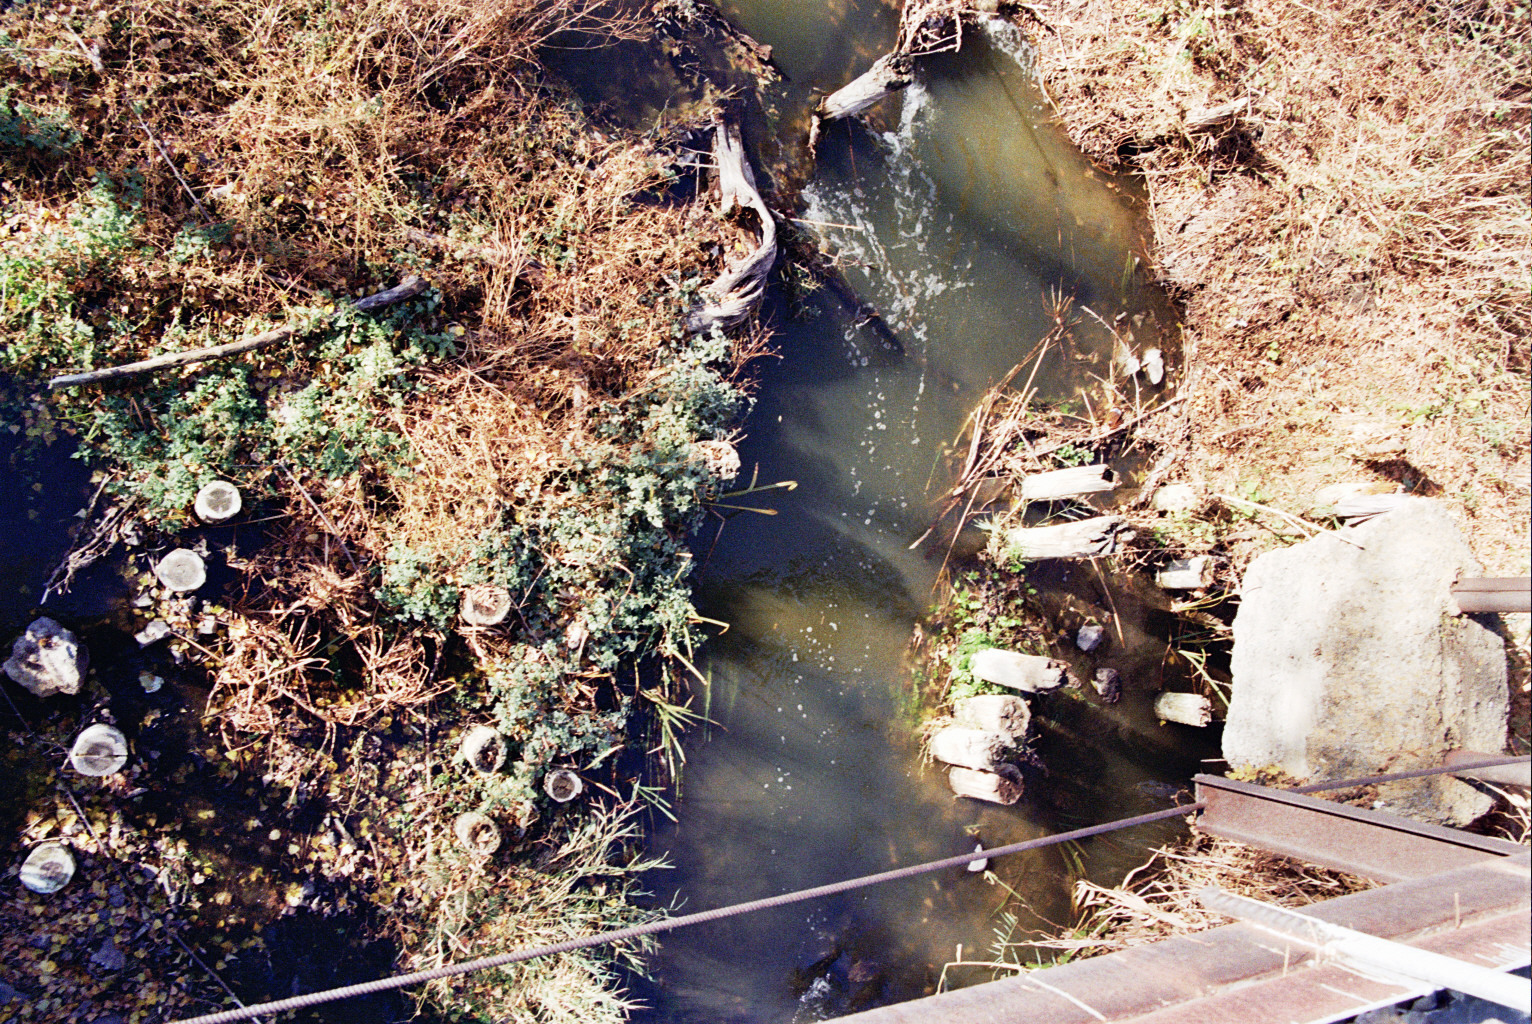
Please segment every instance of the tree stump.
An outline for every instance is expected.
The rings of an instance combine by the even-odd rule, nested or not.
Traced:
[[[471,625],[485,627],[494,626],[504,621],[512,606],[511,595],[506,588],[490,584],[479,584],[463,590],[460,608],[460,614],[464,621]]]
[[[949,786],[955,795],[1009,806],[1015,804],[1024,791],[1020,773],[1013,768],[1005,774],[953,766],[948,773]]]
[[[932,757],[943,763],[975,769],[987,770],[1003,762],[1003,752],[1012,745],[1012,737],[1005,732],[990,731],[953,725],[946,727],[932,736],[929,746]]]
[[[1030,723],[1030,712],[1025,701],[1018,697],[1010,695],[991,694],[972,697],[958,701],[955,707],[953,723],[958,726],[1006,735],[1013,741],[1019,741],[1026,736]]]

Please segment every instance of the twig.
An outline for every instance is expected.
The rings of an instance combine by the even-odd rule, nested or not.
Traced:
[[[206,222],[213,223],[213,219],[176,167],[167,151],[141,117],[135,112],[134,116],[173,174]]]
[[[1061,442],[1034,450],[1032,454],[1036,457],[1046,455],[1066,446],[1084,443],[1087,444],[1096,443],[1123,432],[1164,410],[1185,401],[1185,396],[1178,396],[1108,430],[1099,432],[1082,439]]]
[[[1361,543],[1343,535],[1340,531],[1326,530],[1305,521],[1296,516],[1278,509],[1246,499],[1224,494],[1218,494],[1213,496],[1218,500],[1246,506],[1256,510],[1269,512],[1299,527],[1309,537],[1328,534],[1361,549],[1365,549]]]
[[[45,604],[53,594],[66,594],[77,573],[93,564],[112,549],[117,539],[117,530],[137,501],[136,497],[131,496],[104,514],[85,540],[74,545],[50,575],[39,604]],[[104,480],[93,495],[87,507],[84,518],[87,522],[95,510],[102,494],[110,481]]]
[[[328,532],[333,536],[347,558],[355,572],[361,573],[360,566],[352,555],[335,525],[308,493],[290,469],[284,463],[276,463],[289,478],[298,492],[320,519]]]
[[[236,342],[166,354],[124,365],[51,378],[49,385],[50,389],[97,383],[136,375],[173,366],[184,365],[221,358],[273,345],[292,338],[298,333],[299,328],[289,325]],[[352,304],[354,311],[367,312],[418,296],[428,288],[428,282],[412,274],[395,287],[364,298]]]

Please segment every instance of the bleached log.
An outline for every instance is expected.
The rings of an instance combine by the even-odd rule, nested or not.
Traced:
[[[1235,124],[1240,117],[1248,113],[1250,104],[1247,97],[1235,101],[1190,111],[1185,116],[1184,126],[1188,134],[1216,133]]]
[[[50,389],[97,383],[145,373],[173,366],[186,365],[225,357],[266,347],[290,340],[297,335],[299,328],[289,325],[235,342],[165,354],[137,362],[75,374],[56,376],[49,381]],[[356,301],[351,307],[357,311],[368,312],[418,296],[429,287],[426,281],[411,274],[397,286]]]
[[[1003,761],[1003,752],[1012,745],[1011,737],[1004,733],[950,725],[932,736],[929,746],[932,757],[943,763],[976,769],[988,770]]]
[[[954,725],[1007,735],[1014,742],[1024,738],[1030,725],[1030,712],[1025,701],[1016,696],[999,694],[987,694],[964,699],[957,702],[954,711]]]
[[[955,795],[1009,806],[1017,802],[1023,792],[1023,785],[1018,772],[1014,775],[1003,775],[993,772],[952,766],[948,773],[949,786]]]
[[[1049,691],[1063,686],[1067,680],[1067,671],[1063,663],[1047,657],[1009,652],[995,647],[975,652],[970,659],[969,670],[978,679],[1030,693]]]
[[[1027,501],[1043,501],[1056,500],[1112,491],[1117,487],[1116,476],[1108,465],[1100,464],[1073,467],[1027,476],[1023,481],[1021,490],[1023,499]]]
[[[1049,526],[1012,528],[1003,534],[999,552],[999,561],[1084,558],[1116,554],[1121,542],[1132,537],[1122,516],[1108,515]]]
[[[760,221],[761,241],[752,253],[728,267],[721,276],[704,290],[705,302],[689,314],[686,327],[690,333],[705,333],[715,325],[726,331],[741,324],[750,316],[763,297],[767,277],[776,259],[778,248],[775,221],[759,193],[737,125],[725,122],[716,127],[714,152],[719,178],[722,212],[728,215],[737,205],[754,211]]]
[[[1211,557],[1204,555],[1184,559],[1173,560],[1156,574],[1156,582],[1163,590],[1191,590],[1202,589],[1210,585],[1213,565]]]
[[[1162,720],[1198,727],[1208,726],[1212,720],[1212,703],[1202,695],[1180,692],[1163,692],[1156,699],[1153,712]]]
[[[913,62],[909,55],[897,52],[884,55],[859,77],[821,100],[815,112],[820,121],[830,121],[854,115],[868,108],[883,98],[908,86],[913,80]]]

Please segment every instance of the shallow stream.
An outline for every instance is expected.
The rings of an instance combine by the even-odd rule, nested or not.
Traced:
[[[1122,703],[1108,709],[1077,692],[1040,699],[1042,781],[1014,808],[953,800],[941,772],[919,763],[906,647],[937,583],[942,548],[909,546],[932,524],[934,502],[950,484],[945,454],[987,388],[1027,358],[1052,325],[1048,303],[1065,294],[1087,308],[1068,348],[1049,351],[1034,382],[1045,401],[1101,392],[1117,344],[1100,319],[1140,346],[1172,347],[1165,304],[1140,271],[1143,223],[1127,186],[1102,179],[1047,120],[1019,32],[1002,25],[968,37],[962,52],[925,61],[917,84],[861,122],[827,126],[798,225],[813,232],[856,291],[882,313],[898,344],[854,320],[827,290],[773,298],[766,312],[781,359],[768,360],[740,454],[762,483],[793,479],[799,487],[740,499],[776,514],[726,511],[697,537],[701,612],[730,625],[706,650],[708,726],[691,735],[675,825],[663,823],[656,841],[676,867],[652,880],[662,900],[691,912],[951,855],[1166,806],[1141,783],[1185,781],[1199,756],[1180,727],[1154,722],[1147,679],[1164,651],[1153,612],[1134,598],[1131,582],[1062,566],[1046,577],[1045,599],[1066,627],[1072,614],[1117,605],[1119,631],[1095,664],[1119,667],[1128,683]],[[1002,906],[1021,917],[1015,936],[1068,919],[1073,877],[1116,881],[1175,829],[1170,825],[991,864],[1002,884],[962,870],[675,933],[662,942],[655,986],[642,988],[654,1021],[769,1022],[815,1019],[930,992],[945,961],[990,959]],[[725,3],[734,22],[769,47],[785,78],[781,109],[809,109],[813,89],[833,91],[893,44],[896,10],[870,0],[805,5],[774,0]],[[756,140],[789,149],[793,139]]]

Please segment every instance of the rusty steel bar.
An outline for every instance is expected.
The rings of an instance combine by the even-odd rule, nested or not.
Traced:
[[[1195,776],[1197,799],[1206,805],[1195,826],[1200,830],[1309,862],[1386,883],[1427,876],[1522,850],[1518,844],[1403,818],[1392,814],[1321,800],[1293,791],[1283,791],[1206,775]]]
[[[1452,596],[1461,611],[1466,614],[1489,613],[1532,612],[1532,577],[1504,577],[1500,578],[1472,578],[1459,581],[1452,589]]]

